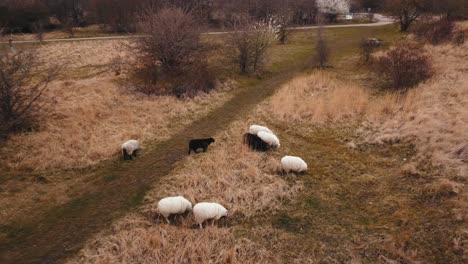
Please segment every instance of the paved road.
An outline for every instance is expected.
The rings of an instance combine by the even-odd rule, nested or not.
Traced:
[[[76,41],[99,40],[129,39],[136,38],[140,38],[146,35],[126,35],[124,36],[114,36],[98,37],[76,38],[68,38],[46,39],[42,42],[59,42]],[[376,15],[378,22],[374,23],[360,24],[354,24],[332,25],[325,25],[324,28],[337,28],[360,27],[377,27],[392,24],[395,22],[391,19],[383,16],[378,16]],[[12,44],[35,43],[39,43],[39,40],[20,40],[16,41],[12,41]],[[305,26],[301,27],[295,27],[289,28],[292,30],[300,30],[315,29],[320,27],[318,26]],[[220,31],[218,32],[207,32],[202,34],[211,35],[217,35],[228,34],[232,31]],[[4,44],[8,44],[8,42],[1,42]]]

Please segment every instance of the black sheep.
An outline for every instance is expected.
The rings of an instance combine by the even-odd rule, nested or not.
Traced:
[[[243,136],[243,144],[249,145],[248,146],[252,149],[258,151],[267,151],[269,148],[270,150],[270,145],[265,142],[259,137],[256,135],[248,133],[245,133]]]
[[[197,150],[201,148],[202,148],[205,153],[207,149],[210,144],[215,142],[215,139],[211,137],[210,138],[200,139],[194,139],[190,140],[189,145],[189,150],[188,154],[190,155],[192,150],[196,153],[198,153]]]

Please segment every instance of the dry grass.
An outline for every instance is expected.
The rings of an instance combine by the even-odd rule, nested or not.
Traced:
[[[457,47],[448,45],[433,47],[426,47],[431,55],[437,72],[435,76],[427,82],[414,89],[418,96],[411,101],[411,111],[399,111],[390,119],[385,119],[375,123],[377,130],[367,137],[372,141],[382,143],[407,139],[412,139],[419,151],[419,159],[429,158],[433,165],[455,169],[464,177],[468,177],[468,165],[465,160],[468,150],[468,136],[466,132],[468,128],[468,76],[467,71],[468,45]]]
[[[274,95],[268,108],[276,117],[283,121],[287,120],[302,124],[320,125],[329,122],[365,124],[366,128],[371,128],[371,132],[367,137],[370,142],[382,143],[397,142],[411,138],[418,148],[421,159],[429,157],[435,166],[447,166],[458,170],[461,175],[467,176],[468,168],[466,161],[468,150],[467,144],[468,140],[467,130],[468,118],[468,78],[466,60],[468,56],[467,44],[459,47],[448,45],[435,47],[431,46],[426,47],[434,62],[436,75],[428,81],[405,93],[388,93],[381,95],[375,95],[367,88],[338,81],[331,73],[316,72],[308,76],[299,77],[286,85]]]
[[[193,202],[212,201],[225,205],[229,212],[230,216],[252,217],[260,212],[273,211],[279,208],[284,201],[289,200],[301,189],[300,185],[292,186],[277,175],[280,165],[278,160],[265,153],[252,152],[241,144],[241,135],[246,132],[248,127],[246,122],[237,122],[231,126],[231,129],[216,137],[216,142],[210,148],[210,153],[199,157],[191,157],[186,160],[182,169],[174,174],[165,178],[163,183],[156,188],[147,197],[147,201],[157,201],[165,196],[182,195]],[[155,210],[155,204],[151,208]]]
[[[152,97],[132,95],[117,83],[126,76],[114,77],[108,71],[107,65],[117,56],[125,56],[126,52],[119,49],[119,42],[115,41],[105,42],[79,42],[45,45],[39,49],[40,56],[49,62],[64,65],[62,80],[53,83],[46,96],[55,100],[52,116],[44,118],[38,131],[13,135],[0,151],[6,158],[2,160],[3,166],[17,170],[39,171],[88,167],[115,156],[121,143],[131,138],[142,139],[143,145],[150,140],[164,140],[189,121],[194,118],[208,112],[213,107],[224,102],[227,97],[226,93],[218,92],[198,97],[194,100],[179,100],[168,96]],[[176,117],[178,120],[177,125],[172,124]]]
[[[268,153],[251,152],[241,144],[241,136],[247,129],[247,122],[236,122],[225,132],[215,137],[217,142],[209,148],[208,153],[201,155],[193,155],[184,160],[173,173],[162,180],[144,199],[148,202],[142,209],[145,216],[131,217],[117,222],[110,232],[105,232],[89,243],[71,263],[267,263],[272,263],[274,254],[247,239],[235,237],[236,227],[208,227],[200,231],[191,214],[173,224],[167,224],[161,219],[155,220],[156,204],[159,199],[167,196],[182,195],[194,202],[211,201],[223,204],[229,211],[229,217],[224,224],[231,225],[237,221],[276,211],[284,202],[289,201],[304,187],[293,178],[289,181],[277,175],[279,162]]]
[[[412,111],[415,98],[418,96],[418,91],[413,90],[404,95],[393,93],[387,93],[377,97],[372,95],[371,91],[355,84],[351,84],[340,81],[330,72],[317,71],[309,75],[298,77],[286,85],[272,97],[269,108],[274,115],[281,121],[291,121],[304,124],[312,124],[321,125],[328,122],[347,122],[362,121],[368,119],[374,121],[382,120],[394,115],[400,111],[408,112]]]
[[[134,216],[123,220],[113,226],[112,230],[104,237],[89,242],[88,246],[82,251],[79,257],[68,263],[195,263],[263,263],[270,262],[271,258],[266,251],[248,239],[235,239],[231,228],[208,227],[203,230],[182,228],[178,226],[164,225],[157,225],[143,218]]]

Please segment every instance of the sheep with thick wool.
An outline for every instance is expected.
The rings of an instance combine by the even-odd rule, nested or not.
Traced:
[[[307,171],[308,167],[305,161],[299,157],[293,156],[284,156],[281,160],[282,169],[287,173],[291,172],[296,172],[298,173]]]
[[[181,196],[176,196],[172,197],[169,197],[161,199],[158,203],[157,208],[158,213],[165,217],[166,220],[169,224],[170,222],[168,218],[171,214],[182,214],[186,212],[187,211],[191,211],[192,209],[192,203],[188,200]]]
[[[226,208],[219,204],[218,203],[202,202],[203,203],[198,203],[194,206],[193,211],[194,217],[196,221],[199,225],[202,230],[203,227],[202,225],[206,220],[213,219],[216,221],[225,216],[227,217],[228,212]]]
[[[264,126],[256,125],[251,125],[249,129],[249,133],[254,135],[258,135],[258,133],[263,131],[264,132],[270,133],[273,134],[273,132],[268,128]]]
[[[269,145],[276,148],[280,147],[280,142],[276,135],[272,134],[274,133],[263,132],[265,131],[261,131],[257,133],[257,136],[262,139],[262,141],[266,142]]]
[[[140,145],[138,140],[134,140],[132,139],[122,144],[121,147],[124,161],[125,160],[132,160],[134,156],[135,158],[140,148]]]

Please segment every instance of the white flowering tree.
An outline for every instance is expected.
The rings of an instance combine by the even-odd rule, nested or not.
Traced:
[[[330,22],[335,21],[339,13],[340,14],[344,14],[349,13],[350,7],[350,1],[348,0],[317,0],[317,6],[319,10],[319,12],[325,15],[329,21]]]

